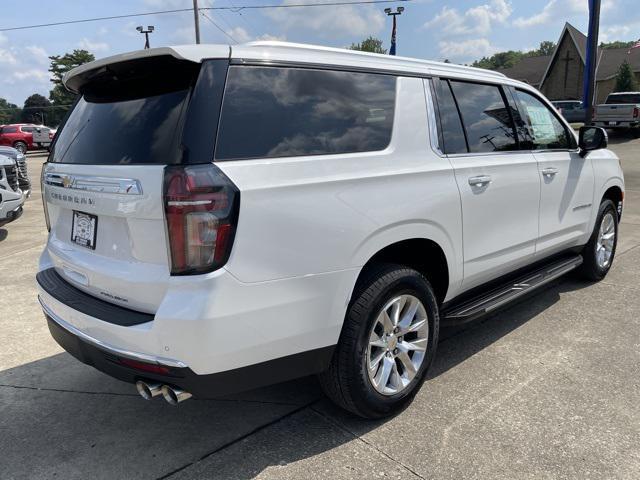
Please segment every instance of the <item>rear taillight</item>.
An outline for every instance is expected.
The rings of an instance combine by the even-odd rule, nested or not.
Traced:
[[[239,191],[231,181],[214,164],[204,164],[191,166],[165,167],[164,198],[171,257],[171,275],[195,274],[213,271],[224,265],[229,257],[234,237],[239,206]]]
[[[638,107],[634,107],[633,114],[633,118],[638,118],[640,115],[640,109]]]

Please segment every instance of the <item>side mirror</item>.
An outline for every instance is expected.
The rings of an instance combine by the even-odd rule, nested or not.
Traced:
[[[605,130],[599,127],[584,126],[579,129],[579,144],[580,154],[583,158],[590,151],[606,148],[608,144],[608,136]]]

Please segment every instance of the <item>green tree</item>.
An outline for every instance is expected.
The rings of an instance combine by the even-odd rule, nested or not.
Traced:
[[[625,48],[629,48],[635,44],[637,42],[631,41],[626,42],[624,41],[615,41],[611,42],[601,42],[599,47],[603,49],[612,49]]]
[[[348,48],[352,50],[364,51],[367,52],[383,54],[387,54],[387,49],[383,49],[383,41],[372,36],[370,36],[361,42],[356,44],[354,43]]]
[[[26,123],[31,123],[42,124],[46,120],[48,120],[48,114],[50,110],[51,102],[45,97],[36,93],[28,97],[25,101],[21,113],[21,122]]]
[[[556,43],[552,41],[542,41],[540,45],[539,49],[528,52],[529,54],[534,53],[534,55],[529,56],[547,56],[552,55],[556,47]]]
[[[7,101],[6,99],[0,97],[0,125],[15,123],[19,123],[21,114],[21,109],[16,105]]]
[[[616,81],[614,89],[614,92],[621,92],[638,91],[638,83],[629,62],[625,60],[619,68],[615,78]]]
[[[52,75],[51,81],[54,85],[50,93],[49,98],[54,108],[52,109],[49,121],[51,125],[58,125],[75,99],[75,94],[67,91],[62,82],[63,76],[72,69],[78,66],[95,60],[94,55],[86,50],[80,49],[75,49],[72,53],[67,53],[61,56],[59,55],[50,56],[51,64],[49,71]]]
[[[516,65],[524,56],[523,52],[519,51],[508,51],[504,52],[500,52],[495,54],[490,57],[484,57],[480,60],[472,63],[472,66],[482,68],[495,70],[494,69],[510,68]]]

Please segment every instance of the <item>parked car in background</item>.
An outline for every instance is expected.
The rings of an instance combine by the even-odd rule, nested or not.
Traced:
[[[257,42],[241,45],[200,45],[152,49],[105,58],[77,67],[64,76],[65,87],[81,96],[56,137],[43,172],[43,197],[49,235],[37,272],[38,296],[54,340],[78,359],[110,375],[135,384],[142,398],[162,397],[174,405],[192,396],[207,398],[318,373],[324,390],[340,406],[363,417],[376,418],[398,411],[417,393],[435,356],[440,324],[457,325],[491,312],[575,269],[592,282],[604,278],[613,263],[625,185],[618,157],[606,148],[607,134],[599,127],[582,127],[579,138],[550,102],[531,86],[495,72],[457,65],[282,42]]]
[[[586,110],[585,109],[582,101],[576,100],[560,100],[558,101],[553,101],[552,103],[566,120],[571,123],[581,123],[585,121]]]
[[[593,125],[610,129],[633,129],[636,135],[640,134],[640,92],[622,92],[620,93],[611,93],[607,98],[604,104],[597,105],[594,112]]]
[[[0,127],[0,145],[10,146],[18,150],[24,154],[29,150],[48,148],[51,143],[53,136],[49,127],[30,124],[11,124]]]
[[[19,186],[18,171],[15,160],[9,156],[0,152],[0,227],[10,222],[15,220],[21,216],[25,197]]]
[[[16,162],[18,175],[18,182],[20,188],[27,198],[31,195],[31,191],[32,185],[28,173],[26,158],[25,154],[12,147],[0,146],[0,155],[8,156]]]

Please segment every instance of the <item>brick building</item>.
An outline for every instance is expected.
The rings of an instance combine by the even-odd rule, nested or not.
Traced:
[[[518,64],[511,68],[497,70],[509,77],[525,82],[539,89],[551,100],[581,99],[583,94],[583,80],[586,58],[587,37],[567,22],[558,41],[557,47],[552,55],[523,58]],[[640,82],[640,49],[635,49],[628,53],[628,48],[617,49],[598,49],[598,65],[596,75],[596,103],[602,103],[613,90],[615,85],[615,76],[621,64],[626,60],[630,63],[636,77]]]

